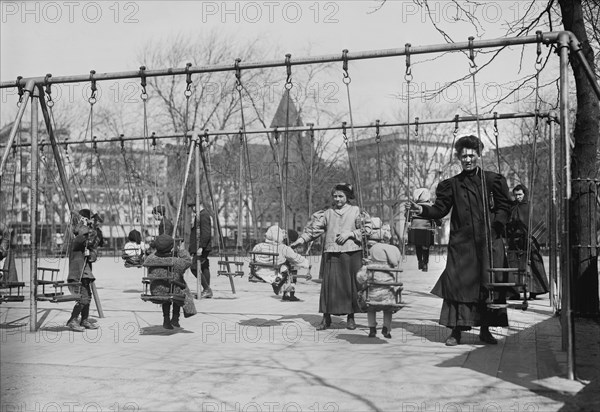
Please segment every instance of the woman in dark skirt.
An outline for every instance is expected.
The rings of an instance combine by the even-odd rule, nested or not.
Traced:
[[[333,207],[321,213],[315,213],[312,220],[307,226],[304,232],[291,246],[297,246],[315,239],[324,234],[324,251],[322,258],[323,277],[321,287],[319,311],[323,316],[321,323],[317,326],[317,330],[324,330],[331,325],[331,314],[338,315],[347,314],[347,328],[352,330],[356,328],[354,313],[358,311],[357,296],[356,274],[362,265],[363,238],[371,233],[371,218],[357,206],[350,205],[347,201],[355,198],[351,184],[341,183],[335,185],[331,191],[333,199]]]

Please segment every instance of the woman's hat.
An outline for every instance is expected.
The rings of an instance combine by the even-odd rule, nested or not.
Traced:
[[[79,210],[78,214],[82,217],[89,219],[91,219],[91,211],[88,209],[83,209]]]
[[[332,193],[335,191],[343,191],[348,199],[353,199],[355,198],[353,188],[351,184],[347,183],[337,183],[334,187],[332,191]]]
[[[160,234],[154,241],[154,246],[156,249],[155,255],[158,257],[168,257],[172,256],[172,250],[174,245],[174,241],[172,236],[164,234]]]

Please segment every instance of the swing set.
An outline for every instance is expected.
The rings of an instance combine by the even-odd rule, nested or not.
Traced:
[[[562,170],[561,186],[563,197],[561,211],[565,216],[561,224],[566,225],[568,214],[568,201],[571,195],[569,122],[568,111],[568,90],[567,75],[569,52],[580,62],[596,95],[600,99],[600,88],[596,82],[595,77],[584,56],[578,41],[571,32],[538,33],[532,36],[475,41],[471,38],[466,42],[355,53],[343,52],[342,56],[330,55],[293,60],[287,57],[285,62],[263,62],[217,66],[176,68],[115,73],[96,74],[93,70],[89,76],[38,77],[0,83],[0,88],[17,88],[21,103],[0,163],[0,181],[5,173],[5,166],[28,101],[32,99],[31,112],[31,216],[36,216],[38,197],[38,178],[39,148],[37,124],[37,100],[42,110],[67,204],[71,212],[75,211],[58,146],[50,119],[49,109],[44,98],[44,86],[48,89],[54,84],[90,81],[94,90],[96,81],[157,76],[189,75],[204,72],[249,69],[298,65],[364,59],[469,50],[472,57],[476,49],[514,46],[530,44],[556,45],[560,60],[559,115],[549,114],[547,119],[551,122],[558,118],[561,143],[560,164],[565,166]],[[568,354],[569,378],[574,379],[574,360],[571,311],[569,249],[568,231],[564,225],[562,232],[561,247],[561,269],[563,273],[562,292],[562,306],[569,332],[564,336]],[[32,297],[36,295],[38,267],[38,252],[36,235],[37,219],[32,219],[31,283]],[[506,288],[508,283],[523,284],[523,270],[518,268],[510,275],[518,279],[514,282],[499,282],[498,288]],[[33,331],[37,324],[35,299],[31,299],[31,319],[30,326]],[[495,279],[496,275],[507,273],[497,269],[490,258],[490,279]],[[490,219],[488,214],[486,218],[488,250],[491,254]],[[478,136],[482,136],[479,123],[485,116],[480,116],[475,101]],[[175,225],[177,227],[184,196],[180,196]],[[187,164],[185,183],[187,183],[193,151],[191,149]],[[475,74],[479,71],[472,58],[471,71],[474,84]],[[359,176],[355,174],[360,204],[362,199]],[[558,210],[553,203],[550,217],[555,220]],[[350,127],[353,136],[355,127],[350,109]],[[555,173],[551,177],[553,191],[557,184]],[[232,274],[240,271],[228,268],[226,273]],[[230,134],[233,132],[219,131],[211,134]],[[243,124],[241,135],[249,133]],[[191,138],[189,148],[192,149],[194,142]],[[482,191],[486,193],[484,181]],[[558,245],[552,244],[555,251]],[[303,130],[297,126],[294,130]],[[552,160],[556,153],[551,153]]]

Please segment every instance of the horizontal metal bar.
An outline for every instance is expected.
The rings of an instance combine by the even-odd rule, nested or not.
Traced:
[[[380,128],[396,127],[420,124],[418,125],[443,124],[482,121],[518,119],[535,117],[537,113],[529,112],[518,113],[491,114],[476,116],[460,116],[447,119],[423,119],[407,122],[379,123]],[[129,137],[121,136],[113,138],[99,139],[95,139],[92,141],[62,141],[57,143],[61,145],[65,145],[103,143],[121,143],[127,141],[170,139],[178,138],[191,137],[199,133],[191,131],[186,134],[177,134],[157,136],[157,135],[146,137],[141,136]],[[296,132],[317,131],[338,130],[349,129],[350,125],[330,126],[308,126],[298,126],[286,128],[269,128],[243,131],[243,133],[248,134],[286,133],[286,129],[290,133]],[[211,131],[207,130],[199,134],[212,136],[235,135],[242,133],[240,130],[227,130]],[[376,128],[377,124],[361,124],[352,126],[355,129],[363,129]],[[25,147],[29,147],[32,143],[25,143],[21,144],[14,144],[12,148]],[[540,112],[537,117],[544,118],[548,118],[548,112]],[[42,147],[50,145],[50,142],[40,142],[38,146]],[[3,149],[6,145],[0,145]]]
[[[422,46],[415,46],[371,51],[349,52],[344,56],[348,61],[403,56],[408,54],[412,55],[449,52],[471,49],[479,49],[529,44],[538,42],[538,35],[518,37],[501,38]],[[135,78],[141,78],[142,73],[145,77],[154,77],[192,74],[229,71],[258,69],[263,68],[284,67],[289,64],[284,60],[241,63],[236,67],[235,62],[227,64],[204,66],[150,70],[141,70],[105,73],[94,73],[93,80],[98,81]],[[10,88],[17,87],[17,84],[25,85],[27,81],[34,80],[36,84],[53,84],[87,82],[93,79],[89,74],[88,75],[54,76],[43,76],[31,78],[24,78],[17,81],[4,81],[0,83],[0,88]],[[289,65],[294,66],[322,63],[340,62],[344,60],[343,53],[290,59]],[[545,44],[556,43],[561,32],[541,33],[541,42]]]

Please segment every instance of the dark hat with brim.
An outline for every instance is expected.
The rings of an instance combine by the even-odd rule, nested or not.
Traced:
[[[89,219],[91,219],[91,211],[88,209],[82,209],[78,212],[80,216]]]
[[[154,241],[154,245],[156,249],[155,255],[158,257],[168,257],[172,256],[172,250],[174,245],[174,241],[172,236],[164,234],[160,234]]]

